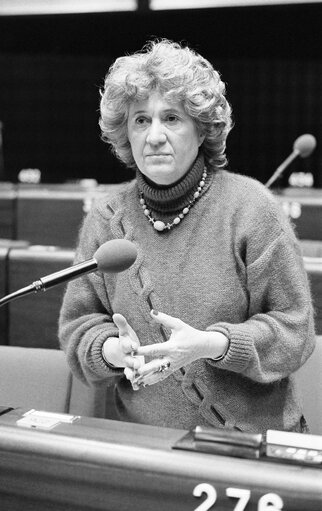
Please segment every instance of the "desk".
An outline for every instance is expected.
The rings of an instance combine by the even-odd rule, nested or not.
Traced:
[[[26,187],[20,186],[17,191],[17,218],[16,235],[17,239],[27,239],[31,244],[52,245],[57,245],[63,247],[75,247],[77,243],[79,231],[85,216],[88,212],[94,199],[111,191],[119,189],[122,185],[101,185],[97,187],[88,189],[80,186],[63,185],[42,185]]]
[[[184,435],[187,431],[81,417],[72,424],[60,424],[48,432],[17,427],[16,422],[24,412],[18,409],[0,416],[0,500],[5,511],[31,510],[36,511],[102,510],[107,511],[167,511],[236,510],[237,498],[227,496],[234,489],[240,494],[250,492],[246,511],[262,511],[270,509],[283,509],[287,511],[321,511],[322,501],[322,469],[206,454],[172,449],[173,444]],[[194,490],[202,483],[205,489],[213,488],[217,496],[216,504],[205,507],[199,507],[206,498],[206,493],[199,497],[193,495]],[[283,500],[283,507],[264,507],[262,496],[273,493]]]
[[[10,183],[1,183],[0,190],[0,237],[5,238],[28,240],[31,244],[56,245],[63,247],[75,247],[80,226],[95,197],[117,190],[123,187],[125,183],[100,185],[93,188],[88,188],[78,185],[64,184],[14,185]],[[322,240],[322,189],[287,188],[275,192],[277,198],[291,218],[295,226],[298,237],[302,239]]]
[[[75,247],[77,242],[78,234],[84,217],[91,203],[93,196],[85,191],[76,191],[60,189],[53,189],[42,187],[37,188],[25,189],[18,190],[17,201],[17,220],[16,233],[17,239],[28,239],[32,244],[51,245],[57,245],[63,247]]]
[[[99,196],[120,189],[124,183],[101,185],[91,188],[75,184],[49,184],[29,185],[5,183],[0,183],[0,238],[27,240],[30,244],[51,245],[72,248],[76,246],[80,227],[85,216],[89,210],[94,199]]]
[[[2,182],[0,185],[0,238],[15,239],[16,234],[15,230],[16,228],[16,197],[15,186],[10,183],[6,183]]]
[[[322,189],[308,189],[286,188],[275,195],[290,218],[295,227],[298,238],[303,239],[318,240],[322,240]]]

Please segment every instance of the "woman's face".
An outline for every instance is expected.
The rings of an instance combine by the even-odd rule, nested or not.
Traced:
[[[180,103],[169,103],[156,91],[153,91],[147,100],[133,102],[130,106],[128,120],[128,135],[134,159],[140,171],[152,181],[160,185],[169,185],[179,180],[190,168],[197,156],[199,147],[205,138],[199,133],[196,125]]]

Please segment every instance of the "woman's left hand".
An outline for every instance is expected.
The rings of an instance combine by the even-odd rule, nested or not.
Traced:
[[[172,330],[170,337],[167,342],[144,346],[141,346],[137,349],[136,354],[152,358],[150,362],[143,364],[137,371],[138,376],[135,380],[135,384],[142,386],[151,385],[159,382],[165,379],[173,372],[187,365],[200,358],[215,358],[221,356],[226,350],[228,343],[226,336],[219,332],[207,331],[202,331],[194,328],[177,318],[168,315],[164,313],[152,311],[151,315],[156,322]]]

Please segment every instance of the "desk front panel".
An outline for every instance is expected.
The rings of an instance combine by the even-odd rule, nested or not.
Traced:
[[[63,198],[49,194],[46,196],[41,197],[35,196],[21,196],[18,201],[17,208],[17,239],[27,239],[31,244],[52,245],[72,248],[76,246],[78,237],[79,230],[85,215],[83,203],[83,198],[70,194],[70,197]]]
[[[285,212],[289,217],[293,224],[298,237],[301,239],[309,239],[311,240],[322,241],[322,189],[295,189],[290,188],[283,190],[277,194],[277,198],[281,204]]]
[[[81,418],[72,424],[60,424],[48,432],[19,428],[15,424],[22,414],[15,410],[0,417],[0,500],[7,511],[25,509],[36,511],[73,510],[138,511],[144,510],[171,511],[243,510],[252,511],[276,510],[295,511],[321,511],[322,501],[322,473],[320,469],[255,460],[248,460],[172,449],[172,447],[186,432],[182,430],[174,430],[96,419]]]
[[[14,239],[16,234],[15,232],[16,228],[16,193],[13,186],[5,183],[0,183],[0,238]]]
[[[75,186],[60,184],[62,185],[42,185],[27,187],[19,187],[17,195],[16,230],[17,239],[25,239],[33,244],[52,245],[71,248],[75,248],[78,240],[79,231],[85,216],[90,209],[93,202],[97,197],[111,193],[124,185],[103,185],[93,188],[88,189],[75,185]]]

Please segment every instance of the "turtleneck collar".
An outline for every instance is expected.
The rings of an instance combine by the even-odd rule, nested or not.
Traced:
[[[186,206],[189,201],[192,200],[202,176],[204,169],[204,156],[200,152],[191,168],[181,179],[172,185],[160,187],[149,180],[137,169],[137,182],[140,194],[142,193],[146,204],[148,208],[159,214],[167,214],[179,211]],[[203,188],[202,193],[204,193],[208,183],[205,184],[207,185]],[[206,181],[209,181],[209,174]]]

